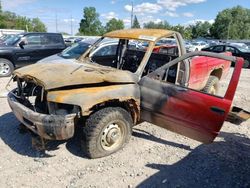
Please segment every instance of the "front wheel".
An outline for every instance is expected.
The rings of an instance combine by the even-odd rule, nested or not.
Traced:
[[[88,157],[93,158],[98,158],[106,156],[111,154],[117,151],[123,147],[129,140],[131,136],[132,128],[132,120],[131,116],[127,111],[122,108],[118,107],[108,107],[98,111],[94,113],[87,119],[86,124],[84,128],[84,148]]]

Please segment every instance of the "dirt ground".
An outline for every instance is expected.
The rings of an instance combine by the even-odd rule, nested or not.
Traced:
[[[225,122],[220,134],[213,144],[205,145],[150,124],[146,123],[141,124],[134,127],[132,139],[128,145],[122,150],[110,156],[104,158],[92,160],[85,157],[81,149],[79,138],[75,137],[67,142],[53,142],[49,143],[48,151],[44,154],[34,150],[31,146],[31,138],[29,134],[21,133],[18,128],[19,123],[11,111],[7,103],[6,98],[0,98],[0,187],[35,187],[40,188],[47,187],[65,187],[69,188],[78,187],[186,187],[250,187],[250,120],[238,126]],[[236,105],[250,111],[250,70],[243,70],[234,103]],[[0,93],[4,92],[4,88],[9,78],[0,78]],[[223,88],[225,83],[221,83]]]

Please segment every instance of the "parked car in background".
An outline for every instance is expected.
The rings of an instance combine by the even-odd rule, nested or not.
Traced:
[[[160,46],[155,46],[153,50],[154,53],[158,53],[167,54],[174,56],[178,56],[178,46],[176,45],[164,45]]]
[[[0,47],[0,77],[10,76],[14,69],[20,67],[30,64],[35,63],[41,59],[60,52],[66,48],[62,35],[58,33],[22,33],[24,34],[19,34],[7,39]]]
[[[75,43],[79,43],[78,42],[88,39],[87,40],[89,39],[100,38],[100,36],[66,36],[64,35],[63,37],[66,45],[69,46]]]
[[[213,40],[209,40],[207,41],[206,41],[208,45],[207,46],[207,47],[212,46],[218,45],[222,43],[219,41]]]
[[[187,47],[187,52],[199,51],[203,48],[207,47],[208,45],[206,42],[202,41],[198,41],[196,42],[192,42],[192,47],[191,45],[188,49]]]
[[[250,68],[250,49],[241,47],[239,46],[233,45],[229,45],[225,44],[223,45],[219,45],[213,46],[206,48],[201,49],[204,51],[216,52],[217,53],[227,52],[231,52],[233,56],[240,57],[244,58],[244,63],[243,67],[246,68]],[[234,65],[234,63],[231,64]]]
[[[250,50],[250,42],[245,42],[245,43]]]
[[[229,43],[230,46],[233,46],[241,48],[250,49],[248,46],[249,45],[244,44],[246,43],[242,43],[236,42],[238,43],[234,42],[236,43]]]
[[[186,50],[189,51],[190,47],[191,49],[193,45],[192,44],[190,41],[185,41],[185,44],[184,42]]]
[[[87,39],[80,42],[76,43],[71,46],[70,46],[64,50],[60,53],[56,54],[53,55],[40,60],[36,63],[53,62],[60,62],[57,60],[64,59],[76,59],[80,57],[86,50],[98,40],[98,38],[90,38],[92,39]],[[97,48],[92,52],[90,56],[94,58],[98,58],[96,57],[99,56],[105,58],[109,58],[107,57],[103,57],[106,56],[112,55],[116,53],[117,43],[119,42],[110,40],[104,40],[103,42],[99,44]]]
[[[5,41],[10,38],[16,36],[13,34],[6,34],[0,37],[0,44],[4,44]]]
[[[84,39],[85,38],[77,36],[74,36],[70,37],[64,38],[64,43],[65,41],[66,46],[70,46],[75,43],[77,43]]]
[[[173,38],[165,38],[163,39],[162,39],[157,42],[156,41],[156,46],[169,45],[176,45],[176,40]]]

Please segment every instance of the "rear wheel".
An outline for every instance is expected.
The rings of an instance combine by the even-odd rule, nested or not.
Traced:
[[[97,158],[106,156],[111,154],[117,151],[123,147],[129,140],[131,136],[132,128],[131,130],[132,124],[132,119],[130,115],[127,111],[122,108],[118,107],[109,107],[100,110],[96,112],[89,117],[86,122],[86,126],[84,128],[84,148],[88,157],[93,158]]]
[[[7,77],[11,75],[14,69],[14,67],[11,61],[7,60],[9,59],[0,58],[0,77]]]
[[[209,76],[209,78],[207,82],[205,87],[203,89],[204,92],[214,95],[218,94],[219,86],[219,81],[218,77],[214,76]]]

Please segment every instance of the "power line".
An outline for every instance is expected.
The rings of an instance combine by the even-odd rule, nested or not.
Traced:
[[[55,19],[56,25],[56,32],[58,32],[58,23],[57,12],[56,14],[56,21]]]

